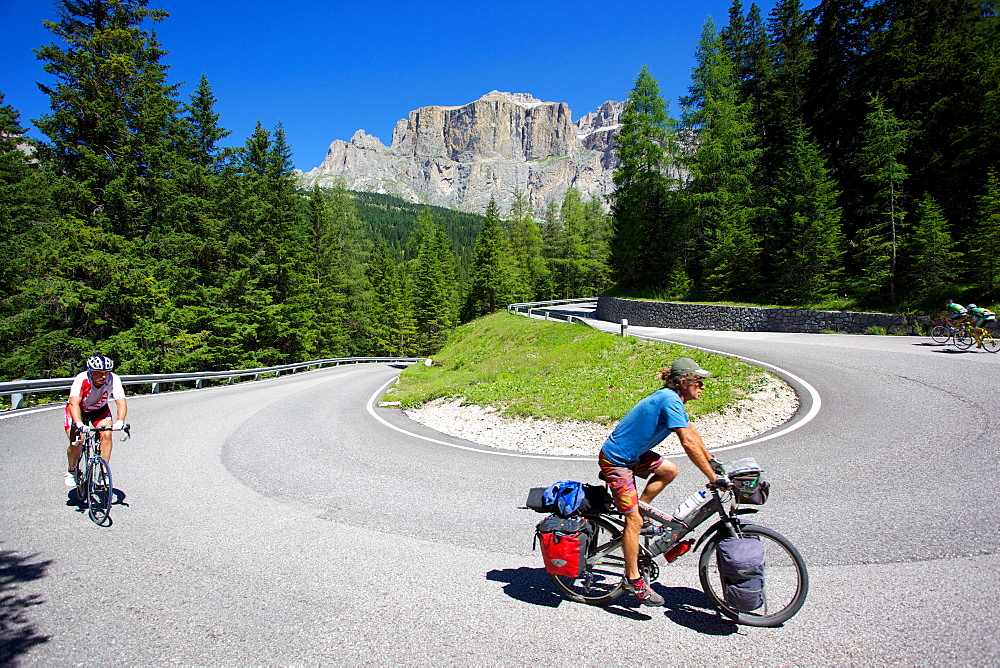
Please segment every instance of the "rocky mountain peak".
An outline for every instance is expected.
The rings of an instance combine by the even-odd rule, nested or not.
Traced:
[[[503,212],[509,209],[518,191],[524,192],[530,205],[539,213],[552,201],[561,202],[567,189],[574,186],[585,196],[604,198],[613,190],[612,174],[618,165],[613,138],[618,129],[624,103],[610,101],[573,123],[571,109],[564,103],[542,101],[527,93],[511,93],[494,90],[467,104],[456,106],[426,106],[412,111],[396,124],[390,146],[359,129],[349,142],[333,141],[321,166],[299,176],[302,186],[329,185],[341,179],[349,189],[394,194],[409,200],[482,213],[493,196]]]

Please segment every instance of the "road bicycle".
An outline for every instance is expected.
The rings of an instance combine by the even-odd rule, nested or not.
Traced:
[[[75,471],[76,481],[77,501],[81,508],[86,506],[91,520],[100,526],[111,526],[110,512],[114,494],[110,464],[101,456],[99,433],[103,432],[124,431],[123,441],[130,437],[130,425],[126,424],[121,430],[113,427],[91,427],[81,435],[82,446],[80,459]]]
[[[986,328],[969,325],[967,327],[968,336],[955,339],[955,346],[961,349],[968,349],[974,341],[985,350],[992,353],[996,353],[1000,348],[1000,341]]]
[[[682,521],[640,501],[639,510],[646,523],[640,535],[639,568],[647,582],[655,581],[659,575],[659,566],[655,559],[662,554],[669,564],[689,551],[693,554],[702,549],[698,561],[698,573],[702,588],[712,606],[739,624],[764,627],[780,626],[799,611],[806,599],[809,583],[805,560],[790,541],[774,530],[749,522],[740,516],[758,512],[757,508],[740,507],[741,489],[738,485],[724,491],[709,485],[709,499]],[[577,602],[601,606],[610,604],[624,593],[625,564],[622,549],[623,516],[615,509],[605,488],[608,502],[597,512],[580,512],[593,525],[594,534],[589,544],[585,567],[579,577],[548,574],[562,597]],[[716,556],[716,549],[720,541],[729,537],[758,539],[763,543],[766,555],[763,597],[763,605],[752,612],[741,611],[727,602]],[[688,535],[714,520],[696,541]]]
[[[930,336],[935,343],[945,344],[952,340],[955,346],[961,349],[966,349],[971,346],[974,340],[967,324],[963,323],[957,327],[945,321],[939,321],[930,329]]]

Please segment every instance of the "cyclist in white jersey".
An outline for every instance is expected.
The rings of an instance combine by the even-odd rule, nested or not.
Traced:
[[[87,360],[87,370],[76,376],[71,387],[69,399],[64,410],[64,427],[70,443],[67,452],[69,471],[64,475],[66,487],[76,486],[75,471],[81,452],[80,433],[89,429],[90,425],[101,427],[112,426],[112,415],[109,404],[109,399],[115,400],[117,419],[112,427],[122,430],[127,412],[127,402],[120,377],[110,371],[114,366],[113,360],[102,355],[95,355]],[[113,445],[112,432],[100,432],[101,456],[106,460],[110,460]]]

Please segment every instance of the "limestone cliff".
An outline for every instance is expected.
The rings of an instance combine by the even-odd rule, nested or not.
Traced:
[[[618,165],[613,140],[625,103],[609,101],[574,123],[566,103],[543,102],[530,95],[494,91],[469,104],[454,107],[432,106],[415,110],[396,124],[390,147],[359,129],[349,142],[333,141],[321,166],[300,175],[300,183],[305,187],[331,185],[340,178],[349,189],[394,194],[409,200],[483,213],[491,197],[495,197],[502,211],[508,211],[518,190],[523,191],[532,209],[542,211],[550,201],[561,202],[567,189],[574,186],[586,196],[606,197],[613,189],[612,174]]]

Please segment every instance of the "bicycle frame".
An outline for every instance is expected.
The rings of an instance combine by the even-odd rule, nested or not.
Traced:
[[[740,537],[733,524],[737,515],[755,513],[759,511],[755,508],[734,508],[728,511],[717,489],[711,489],[711,498],[684,521],[679,520],[640,500],[639,509],[640,514],[653,520],[663,528],[659,531],[651,534],[641,534],[639,538],[645,538],[644,545],[640,543],[640,558],[652,559],[669,550],[683,540],[691,533],[715,516],[719,518],[697,541],[692,550],[697,551],[706,540],[720,531],[726,531],[733,537]],[[619,537],[603,545],[588,559],[588,563],[597,564],[608,554],[618,548],[623,540]],[[605,513],[600,515],[604,519],[621,527],[625,524],[620,513],[612,514]]]

